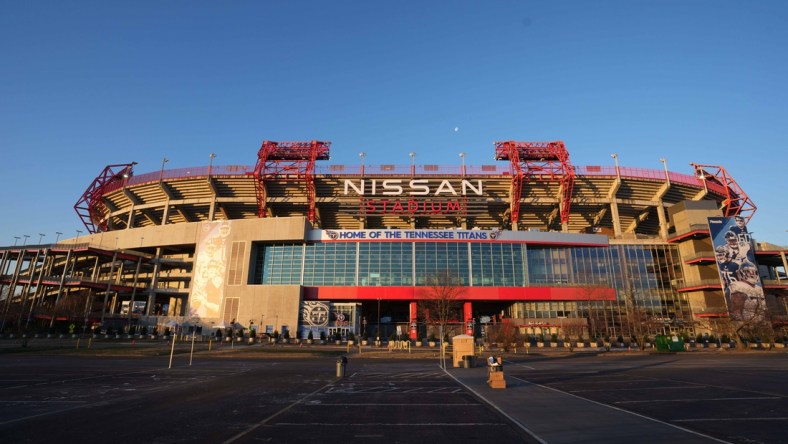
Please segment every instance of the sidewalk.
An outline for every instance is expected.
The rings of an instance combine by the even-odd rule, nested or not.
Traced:
[[[459,368],[446,369],[449,375],[484,401],[516,423],[541,442],[550,444],[573,443],[666,443],[701,443],[724,442],[661,422],[545,387],[530,383],[511,376],[506,377],[507,389],[491,389],[487,384],[487,370],[484,366],[469,369]]]

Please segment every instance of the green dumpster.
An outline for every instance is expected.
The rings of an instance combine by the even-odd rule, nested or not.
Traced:
[[[679,336],[675,335],[671,336],[659,335],[655,337],[655,344],[658,352],[674,352],[685,351],[683,339]]]

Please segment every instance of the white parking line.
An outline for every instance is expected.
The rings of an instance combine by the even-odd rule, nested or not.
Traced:
[[[443,403],[343,403],[339,404],[329,403],[306,403],[305,406],[321,407],[328,406],[340,406],[344,407],[357,406],[442,406],[461,406],[465,407],[470,406],[482,406],[478,403],[455,403],[451,404]]]
[[[393,423],[379,422],[357,423],[287,423],[281,422],[283,423],[275,423],[276,426],[296,426],[300,427],[311,426],[324,426],[347,427],[385,426],[406,427],[418,426],[461,427],[494,426],[501,426],[506,424],[504,423],[437,423],[428,422],[422,423]]]
[[[661,424],[690,433],[694,435],[710,439],[717,442],[729,444],[729,442],[701,433],[673,424],[654,418],[626,410],[610,405],[579,396],[550,387],[544,385],[538,384],[522,379],[515,377],[512,378],[514,379],[553,391],[565,394],[588,402],[594,404],[628,414],[648,420]]]
[[[643,403],[666,402],[693,402],[716,401],[723,401],[746,400],[759,400],[778,399],[782,399],[779,397],[731,397],[727,398],[710,398],[706,399],[702,398],[682,399],[667,399],[647,400],[643,400],[621,401],[615,402],[615,404],[626,404]]]
[[[788,420],[788,417],[764,418],[746,418],[734,417],[732,418],[709,418],[687,419],[682,419],[670,420],[673,422],[699,422],[728,421],[784,421]]]
[[[658,390],[679,389],[683,390],[696,389],[704,389],[707,387],[698,387],[676,386],[671,387],[651,387],[643,388],[645,387],[625,388],[614,389],[612,388],[596,389],[592,389],[578,390],[566,391],[569,393],[602,392],[617,391],[649,390]],[[542,385],[542,386],[556,390],[548,385]]]
[[[61,400],[63,401],[55,400],[0,400],[0,403],[28,404],[40,403],[43,404],[49,403],[58,404],[65,404],[69,403],[74,404],[84,404],[88,401],[69,401]]]
[[[513,424],[519,426],[522,430],[541,444],[548,444],[548,443],[523,424],[518,421],[509,415],[492,402],[486,398],[480,393],[476,392],[473,388],[464,384],[450,373],[446,371],[447,375],[473,394],[480,399],[481,399],[500,414],[506,418]]]
[[[264,425],[274,418],[296,406],[303,403],[307,399],[334,384],[335,383],[331,382],[306,395],[294,402],[259,422],[255,424],[225,441],[221,444],[229,444],[243,437],[249,433]]]

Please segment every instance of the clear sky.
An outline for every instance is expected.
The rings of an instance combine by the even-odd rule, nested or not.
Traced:
[[[465,151],[467,164],[492,164],[494,140],[565,141],[574,165],[612,165],[611,153],[617,153],[622,166],[662,169],[661,156],[671,171],[692,174],[689,162],[724,166],[759,208],[748,226],[758,240],[788,246],[788,204],[785,175],[788,164],[788,1],[665,0],[655,1],[409,1],[94,1],[0,0],[0,198],[4,205],[0,222],[0,245],[13,245],[15,236],[29,235],[28,243],[47,242],[74,236],[83,227],[72,206],[106,165],[137,161],[136,174],[160,170],[163,156],[170,158],[167,168],[205,166],[215,151],[215,165],[254,165],[261,140],[331,140],[332,163],[357,165],[359,150],[367,153],[366,164],[409,164],[409,151],[415,151],[417,163],[459,165],[458,152]]]

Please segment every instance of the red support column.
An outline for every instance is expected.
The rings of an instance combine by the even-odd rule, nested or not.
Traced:
[[[409,337],[412,341],[417,339],[417,318],[418,314],[417,307],[417,301],[412,301],[409,305],[410,316],[410,322]]]
[[[469,301],[463,303],[463,317],[465,325],[465,334],[473,336],[473,324],[472,307],[472,303]]]

